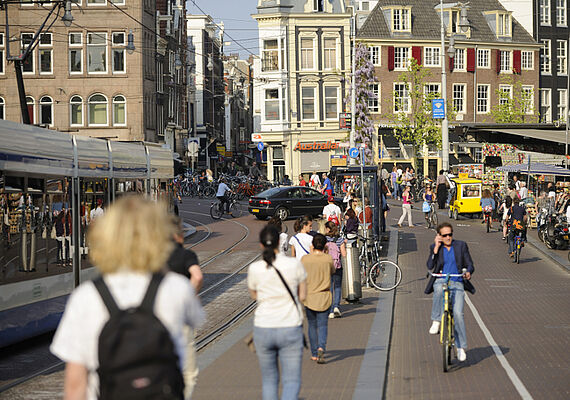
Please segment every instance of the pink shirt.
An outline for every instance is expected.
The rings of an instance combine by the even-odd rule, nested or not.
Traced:
[[[402,196],[403,202],[403,204],[411,204],[410,200],[410,196],[409,192],[404,192]]]

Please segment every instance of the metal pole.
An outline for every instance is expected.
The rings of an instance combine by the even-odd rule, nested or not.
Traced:
[[[569,112],[570,86],[570,75],[568,75],[570,71],[570,57],[567,57],[567,88],[566,96],[565,119],[565,164],[568,169],[568,138],[569,130],[568,123]],[[570,41],[570,35],[569,38]],[[560,104],[560,98],[559,101]]]
[[[355,148],[355,128],[356,118],[355,114],[356,102],[355,96],[356,88],[355,79],[356,59],[356,41],[355,43],[356,29],[354,8],[353,6],[352,11],[351,23],[352,25],[352,51],[351,84],[351,129],[349,138],[349,142],[350,148]],[[356,161],[354,158],[350,158],[349,164],[354,165]]]
[[[14,64],[18,91],[19,99],[22,121],[25,124],[32,124],[27,106],[24,83],[22,73],[22,60],[14,60]]]
[[[449,134],[448,130],[447,95],[446,68],[445,63],[446,59],[445,54],[445,32],[443,20],[443,0],[440,0],[441,26],[441,53],[440,55],[442,71],[441,83],[442,87],[442,97],[444,101],[444,118],[442,122],[442,168],[447,171],[449,168]]]
[[[360,151],[360,155],[361,183],[361,188],[362,206],[363,220],[364,228],[363,226],[364,235],[363,235],[366,241],[367,239],[367,233],[366,208],[365,200],[364,185],[364,174],[363,169],[365,161],[364,153],[365,145],[361,144]]]

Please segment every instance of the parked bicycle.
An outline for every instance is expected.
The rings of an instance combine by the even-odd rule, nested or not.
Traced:
[[[448,372],[452,357],[452,352],[455,351],[455,356],[457,357],[455,345],[453,308],[452,303],[450,298],[449,281],[451,277],[462,277],[467,271],[467,269],[463,269],[461,274],[453,274],[429,273],[436,278],[445,278],[445,282],[443,285],[444,309],[440,327],[440,342],[442,345],[443,367],[443,372]]]
[[[359,256],[359,262],[361,270],[361,284],[368,287],[372,286],[381,291],[389,291],[394,289],[400,284],[402,277],[401,268],[395,263],[388,260],[380,260],[380,252],[381,248],[376,237],[370,238],[367,240],[359,234],[358,239],[362,241]]]
[[[228,214],[234,218],[238,218],[242,216],[244,212],[243,206],[239,203],[234,195],[230,195],[228,199],[229,205],[229,210]],[[211,204],[210,209],[210,214],[212,218],[218,220],[222,218],[226,214],[223,202],[218,200]]]

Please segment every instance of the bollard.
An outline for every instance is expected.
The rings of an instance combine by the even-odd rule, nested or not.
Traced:
[[[360,269],[358,248],[356,240],[352,243],[347,243],[346,247],[347,255],[342,258],[343,268],[342,293],[342,297],[349,302],[357,302],[362,296]]]

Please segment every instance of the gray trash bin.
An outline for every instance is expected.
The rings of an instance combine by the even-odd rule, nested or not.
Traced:
[[[347,244],[346,248],[347,252],[347,256],[342,258],[343,266],[342,295],[343,298],[350,302],[357,302],[362,296],[361,280],[360,271],[360,267],[358,258],[359,254],[356,240],[351,244]]]

